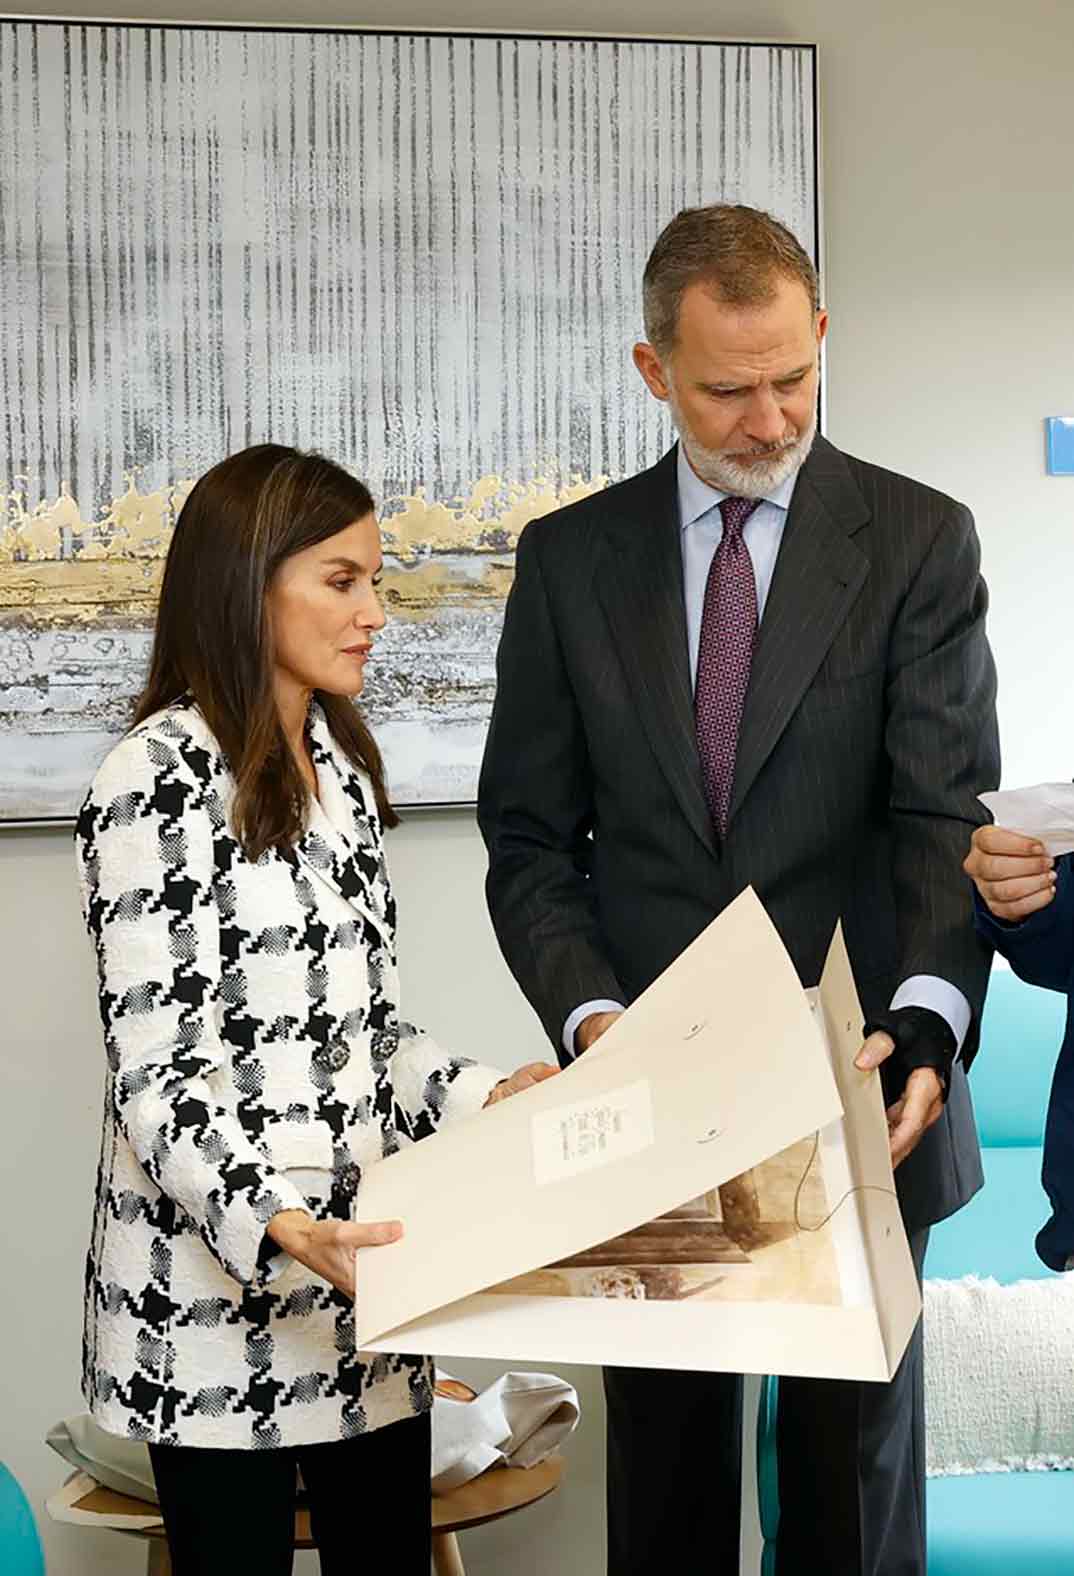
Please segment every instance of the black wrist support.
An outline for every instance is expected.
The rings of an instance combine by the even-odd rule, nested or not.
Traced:
[[[911,1072],[920,1068],[932,1068],[940,1076],[945,1102],[957,1049],[954,1033],[943,1017],[933,1010],[917,1006],[908,1006],[872,1015],[864,1025],[863,1033],[866,1037],[876,1032],[885,1032],[895,1041],[895,1050],[881,1069],[885,1098],[889,1104],[900,1098]]]

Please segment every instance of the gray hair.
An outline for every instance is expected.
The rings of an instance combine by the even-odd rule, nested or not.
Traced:
[[[649,257],[643,279],[643,306],[646,337],[660,356],[667,356],[675,346],[681,300],[686,289],[697,282],[705,285],[716,298],[732,306],[756,307],[772,300],[778,278],[796,279],[804,288],[815,313],[819,304],[819,281],[813,262],[790,230],[769,214],[749,206],[721,204],[683,210],[663,229]]]

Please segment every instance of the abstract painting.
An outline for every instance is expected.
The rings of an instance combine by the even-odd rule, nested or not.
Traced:
[[[229,452],[265,439],[315,448],[350,466],[371,486],[380,508],[387,556],[384,592],[389,618],[362,701],[385,751],[393,797],[403,805],[471,802],[494,685],[494,655],[519,532],[530,519],[655,462],[671,436],[665,417],[631,369],[630,347],[641,334],[640,271],[660,227],[684,205],[742,199],[775,212],[817,256],[814,50],[806,46],[0,21],[0,820],[63,819],[74,814],[98,760],[126,726],[145,668],[162,565],[177,513],[195,478]]]

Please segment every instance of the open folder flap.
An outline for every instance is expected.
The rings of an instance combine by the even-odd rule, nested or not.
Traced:
[[[698,937],[608,1031],[599,1056],[582,1057],[561,1075],[459,1123],[369,1169],[359,1190],[358,1211],[361,1220],[402,1219],[407,1232],[400,1243],[359,1253],[357,1335],[360,1348],[439,1308],[630,1231],[746,1170],[839,1116],[842,1107],[823,1041],[790,959],[757,896],[747,889]]]
[[[841,1203],[831,1200],[840,1209],[857,1209],[872,1286],[875,1309],[890,1379],[897,1368],[921,1312],[921,1297],[895,1190],[883,1097],[878,1074],[860,1072],[853,1063],[861,1047],[862,1014],[841,928],[836,927],[819,989],[832,1066],[844,1110],[843,1131],[854,1195]]]

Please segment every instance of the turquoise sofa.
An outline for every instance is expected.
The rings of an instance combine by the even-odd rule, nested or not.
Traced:
[[[0,1463],[0,1571],[5,1576],[45,1576],[44,1556],[33,1514],[28,1501],[16,1479],[4,1465]]]
[[[969,1077],[982,1144],[986,1186],[967,1207],[932,1230],[926,1262],[926,1277],[957,1280],[969,1274],[992,1277],[1002,1283],[1051,1275],[1034,1252],[1034,1237],[1050,1211],[1040,1183],[1042,1134],[1052,1074],[1063,1034],[1066,1006],[1063,996],[1027,986],[1006,968],[993,972],[983,1023],[981,1051]],[[1074,1574],[1074,1472],[992,1474],[929,1479],[928,1490],[928,1571],[930,1576],[1067,1576]],[[776,1457],[777,1380],[762,1381],[757,1428],[757,1469],[760,1518],[764,1546],[762,1576],[774,1573],[779,1514]]]
[[[984,1016],[981,1052],[969,1076],[982,1145],[986,1186],[967,1207],[932,1231],[924,1272],[931,1279],[957,1279],[972,1273],[1009,1283],[1022,1279],[1052,1278],[1033,1250],[1034,1237],[1050,1212],[1040,1181],[1042,1133],[1053,1068],[1063,1034],[1067,1001],[1061,995],[1027,986],[1007,969],[994,970]],[[928,1576],[1069,1576],[1074,1570],[1074,1472],[1042,1472],[932,1478],[928,1485]]]

